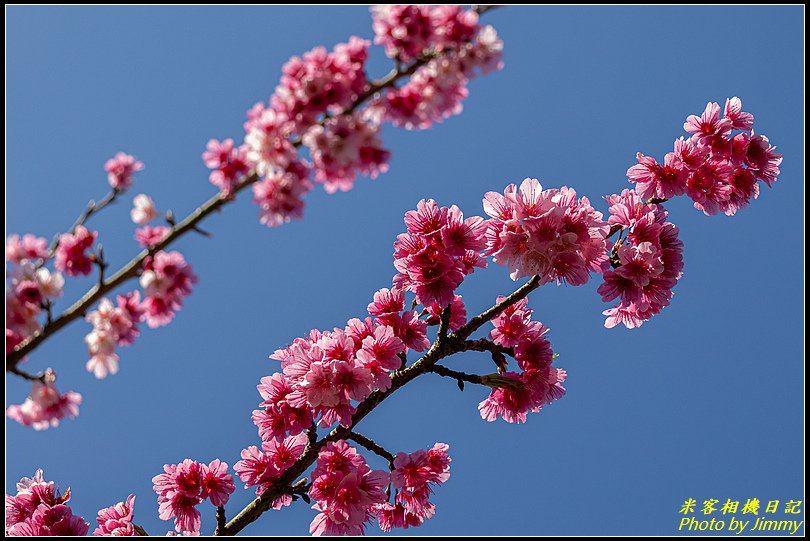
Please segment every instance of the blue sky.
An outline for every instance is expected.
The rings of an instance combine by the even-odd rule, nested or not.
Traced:
[[[100,382],[84,370],[88,324],[78,321],[36,351],[27,364],[32,370],[54,366],[61,386],[84,394],[81,416],[53,430],[37,432],[6,422],[6,490],[38,467],[64,488],[72,487],[72,507],[92,522],[97,510],[136,494],[136,521],[158,536],[173,528],[159,519],[150,480],[167,463],[184,459],[238,461],[240,449],[259,442],[249,414],[259,401],[254,385],[278,367],[267,355],[312,328],[331,328],[363,314],[374,291],[391,283],[393,239],[403,230],[402,215],[424,197],[460,206],[467,215],[482,214],[481,195],[533,176],[547,187],[570,185],[606,212],[601,196],[627,188],[625,173],[638,151],[661,158],[681,132],[686,115],[701,113],[706,103],[737,95],[785,158],[778,183],[735,217],[706,217],[683,199],[666,204],[686,244],[684,273],[671,306],[639,330],[605,329],[596,279],[581,288],[545,286],[529,298],[538,319],[549,326],[559,365],[568,371],[568,395],[522,425],[483,422],[475,408],[486,392],[470,386],[461,394],[453,382],[428,375],[398,392],[361,425],[362,431],[391,450],[413,451],[442,440],[452,447],[452,478],[434,494],[439,513],[415,534],[673,534],[683,499],[803,499],[803,258],[804,166],[803,7],[511,7],[486,14],[505,42],[505,70],[472,82],[463,113],[425,132],[408,132],[387,126],[383,136],[392,153],[390,172],[373,181],[361,178],[350,193],[333,195],[317,190],[308,197],[305,219],[273,230],[258,224],[256,208],[246,196],[202,224],[215,237],[186,236],[177,244],[201,280],[170,327],[146,331],[135,345],[121,350],[121,373]],[[88,200],[105,194],[104,160],[122,149],[147,163],[130,196],[91,221],[114,265],[137,252],[128,215],[132,195],[146,191],[162,209],[185,215],[214,192],[200,157],[208,138],[240,137],[245,110],[270,95],[289,56],[372,33],[367,7],[172,7],[7,7],[7,231],[46,236],[69,227]],[[467,279],[461,290],[470,311],[479,311],[516,287],[505,269],[494,266]],[[315,513],[300,501],[282,512],[268,513],[244,533],[304,535]],[[481,372],[492,369],[483,354],[468,353],[447,362],[452,368]],[[69,281],[61,308],[91,285],[90,278]],[[253,497],[240,486],[227,507],[231,517]],[[21,402],[28,387],[14,378],[7,383],[7,400]],[[370,74],[383,75],[389,65],[377,46],[370,65]],[[213,508],[203,506],[203,531],[213,531]]]

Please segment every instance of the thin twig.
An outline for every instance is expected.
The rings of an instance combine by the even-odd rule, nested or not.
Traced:
[[[474,317],[457,331],[451,335],[451,338],[464,340],[484,324],[492,319],[514,304],[526,297],[530,292],[539,287],[540,281],[540,276],[533,276],[529,281],[509,296],[486,311]]]
[[[78,227],[85,224],[90,217],[97,213],[110,204],[116,201],[118,197],[123,191],[113,188],[110,192],[97,202],[93,200],[89,201],[84,211],[79,216],[68,231],[72,235]],[[59,245],[60,235],[56,235],[48,249],[48,260],[54,256],[55,252]],[[40,260],[37,265],[38,268],[44,265],[47,260]]]
[[[253,170],[238,183],[229,196],[224,196],[219,193],[212,197],[183,220],[172,227],[168,234],[162,240],[143,251],[107,280],[96,285],[58,317],[20,343],[6,356],[6,372],[52,335],[71,322],[84,315],[91,306],[109,291],[138,275],[144,258],[168,246],[189,230],[200,232],[196,225],[209,215],[235,199],[234,196],[258,180],[258,176]],[[359,95],[350,107],[339,114],[350,114],[366,101],[380,91],[393,86],[401,79],[412,74],[434,56],[426,55],[415,60],[412,64],[392,71],[381,79],[370,83],[366,91]],[[87,218],[116,199],[120,192],[114,190],[98,203],[91,202],[72,229],[85,222]],[[302,145],[301,140],[292,142],[295,147]],[[55,240],[54,250],[59,240]],[[322,121],[327,120],[328,114]]]
[[[348,438],[354,441],[363,447],[388,461],[390,469],[393,471],[394,467],[394,455],[372,440],[363,435],[353,431],[350,431]]]

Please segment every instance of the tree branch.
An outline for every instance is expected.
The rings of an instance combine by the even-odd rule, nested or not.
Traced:
[[[416,378],[427,373],[444,371],[452,374],[480,378],[475,382],[492,387],[502,387],[519,384],[496,374],[484,376],[472,376],[441,367],[435,367],[438,361],[453,354],[479,347],[481,341],[467,341],[457,333],[446,336],[446,341],[435,340],[428,351],[414,363],[395,372],[392,378],[391,386],[386,390],[376,390],[358,404],[351,420],[351,428],[337,426],[327,435],[314,443],[310,442],[301,457],[258,497],[251,502],[222,528],[218,530],[217,535],[234,535],[256,520],[271,507],[273,502],[282,495],[289,492],[291,483],[305,472],[315,461],[321,449],[329,442],[351,439],[357,433],[353,431],[361,421],[386,399],[399,389]],[[534,277],[508,297],[477,316],[463,328],[468,335],[486,322],[526,296],[539,285],[539,277]]]
[[[101,281],[53,321],[48,322],[43,328],[21,342],[6,356],[6,371],[14,373],[9,369],[15,366],[28,354],[50,337],[71,322],[85,315],[91,306],[107,293],[125,282],[137,276],[146,257],[167,247],[188,231],[201,232],[197,224],[212,213],[234,200],[236,195],[258,180],[258,176],[253,170],[236,186],[229,197],[224,197],[219,193],[213,196],[170,230],[168,235],[158,243],[144,250],[107,280]],[[339,114],[350,114],[366,101],[382,90],[394,86],[396,82],[412,74],[439,54],[430,53],[422,56],[409,65],[394,69],[381,79],[370,83],[367,89],[357,97],[353,104]],[[114,190],[98,203],[91,201],[71,230],[82,224],[92,215],[114,201],[121,192]],[[292,142],[295,147],[301,147],[300,139]],[[52,246],[54,252],[58,244],[58,237]],[[321,122],[325,122],[329,118],[327,114]]]
[[[372,440],[356,432],[350,431],[349,438],[368,450],[387,460],[389,464],[389,468],[393,471],[394,467],[394,455]]]
[[[481,327],[485,323],[497,316],[509,307],[526,297],[530,292],[539,287],[540,280],[540,276],[533,276],[529,281],[502,301],[474,317],[466,324],[453,334],[450,338],[456,340],[464,340]]]
[[[113,188],[110,192],[97,202],[93,200],[89,201],[84,211],[79,216],[68,231],[72,235],[78,227],[85,224],[92,215],[97,213],[110,204],[116,201],[118,197],[123,191]],[[57,233],[48,249],[48,255],[46,260],[40,260],[35,267],[39,268],[43,266],[45,262],[53,257],[59,244],[60,234]]]

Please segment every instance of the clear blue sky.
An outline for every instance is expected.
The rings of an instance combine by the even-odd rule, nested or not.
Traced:
[[[424,133],[385,128],[385,142],[392,151],[391,171],[374,181],[360,179],[352,192],[328,196],[320,189],[309,196],[304,220],[273,230],[260,225],[248,196],[202,224],[214,237],[187,236],[177,244],[201,280],[170,327],[146,331],[134,346],[121,349],[121,373],[100,382],[84,370],[88,324],[78,321],[38,350],[27,363],[32,370],[52,366],[58,371],[60,388],[84,394],[81,416],[42,433],[7,422],[6,490],[38,467],[64,488],[72,487],[72,507],[92,522],[97,510],[136,493],[136,522],[158,536],[173,528],[159,519],[150,480],[167,463],[184,459],[238,461],[240,449],[259,441],[249,415],[259,400],[254,385],[278,366],[266,355],[312,328],[331,328],[363,314],[374,291],[391,283],[393,239],[403,230],[402,215],[424,197],[480,215],[482,194],[531,175],[549,187],[569,185],[607,211],[600,197],[627,187],[625,173],[639,151],[661,158],[680,134],[687,114],[700,114],[706,103],[737,95],[785,157],[778,183],[735,217],[706,217],[682,199],[667,205],[686,245],[685,270],[672,305],[639,330],[604,329],[597,280],[578,288],[546,286],[530,297],[539,319],[549,326],[559,365],[568,370],[568,395],[522,425],[482,422],[475,407],[486,392],[470,386],[461,394],[453,382],[428,375],[397,393],[361,425],[362,431],[392,450],[412,450],[442,441],[452,446],[452,478],[434,494],[439,512],[417,534],[674,534],[683,499],[803,499],[803,165],[803,8],[799,7],[510,7],[485,15],[505,41],[505,70],[473,82],[462,114]],[[214,192],[200,157],[208,138],[241,137],[245,110],[274,91],[282,65],[291,55],[356,36],[373,37],[367,7],[277,8],[7,7],[7,231],[47,236],[68,227],[89,199],[106,193],[105,160],[122,149],[147,163],[131,194],[148,192],[160,207],[182,216]],[[128,260],[137,250],[128,216],[131,197],[91,221],[114,264]],[[494,266],[469,278],[461,289],[470,310],[478,311],[515,287],[504,268]],[[306,534],[314,512],[301,502],[282,512],[271,512],[244,531],[253,534]],[[471,352],[448,362],[467,371],[491,369],[485,357]],[[240,486],[227,507],[230,517],[254,496]],[[20,402],[28,387],[15,378],[7,383],[8,401]],[[71,279],[62,308],[92,282]],[[374,48],[372,75],[388,71],[381,49]],[[203,532],[214,529],[213,508],[203,506]]]

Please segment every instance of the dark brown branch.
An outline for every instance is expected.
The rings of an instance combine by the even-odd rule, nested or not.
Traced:
[[[394,470],[394,455],[372,440],[356,432],[352,431],[349,434],[349,438],[368,450],[374,453],[388,461],[391,470]]]
[[[509,307],[526,297],[530,292],[539,287],[540,279],[538,276],[533,276],[527,283],[503,300],[484,312],[474,317],[457,331],[451,335],[451,339],[457,339],[464,340],[468,337],[485,323],[493,319]]]
[[[225,527],[226,523],[226,517],[225,510],[223,506],[218,506],[216,510],[216,520],[217,526],[215,531],[215,535]]]
[[[29,381],[38,381],[46,384],[46,372],[41,372],[38,374],[31,374],[20,369],[16,365],[8,369],[9,372],[22,378]]]

